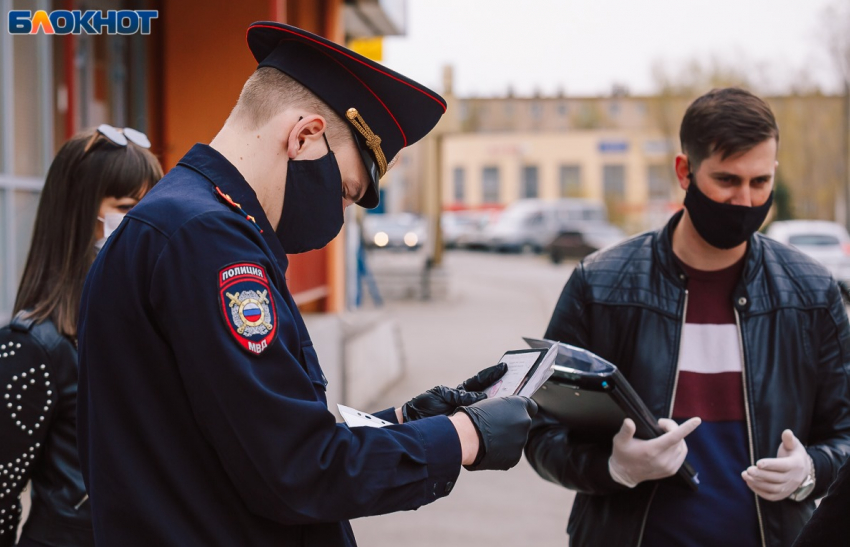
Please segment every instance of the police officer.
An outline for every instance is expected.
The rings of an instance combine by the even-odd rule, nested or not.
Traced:
[[[299,29],[276,23],[256,23],[248,29],[248,44],[260,66],[245,85],[231,116],[210,145],[196,144],[111,236],[89,273],[82,301],[80,329],[79,449],[98,544],[112,546],[355,545],[347,519],[417,508],[450,493],[462,464],[471,469],[508,469],[518,462],[536,406],[526,398],[485,399],[479,391],[503,374],[504,367],[488,369],[455,389],[438,387],[378,416],[400,424],[381,428],[351,428],[337,423],[325,404],[326,382],[307,331],[286,284],[287,255],[322,247],[340,232],[344,207],[354,202],[368,208],[378,205],[378,181],[401,149],[426,135],[446,109],[443,99],[425,87],[333,43]]]

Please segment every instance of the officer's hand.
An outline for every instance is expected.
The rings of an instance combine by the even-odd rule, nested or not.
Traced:
[[[777,458],[765,458],[758,461],[755,466],[751,466],[743,472],[742,476],[751,490],[759,496],[770,501],[777,501],[787,498],[799,488],[808,475],[811,465],[809,456],[804,446],[794,435],[792,431],[786,429],[782,434],[782,441],[778,449]]]
[[[529,398],[516,396],[483,400],[471,406],[458,408],[458,412],[464,412],[470,419],[477,432],[479,443],[477,454],[473,462],[464,466],[469,470],[507,470],[519,463],[527,439],[532,417],[537,413],[537,404]]]
[[[471,378],[463,382],[454,389],[444,386],[437,386],[420,395],[415,397],[403,405],[401,409],[402,423],[439,415],[451,415],[458,407],[471,405],[487,397],[482,391],[502,377],[507,370],[507,365],[500,363],[483,370]]]
[[[508,370],[507,364],[503,363],[498,364],[484,369],[472,377],[463,382],[456,387],[460,390],[480,392],[486,389],[498,381]]]
[[[631,488],[644,481],[661,479],[674,475],[684,462],[688,451],[684,438],[696,429],[701,423],[701,418],[692,418],[680,425],[670,419],[661,419],[658,423],[667,432],[663,435],[651,440],[634,439],[636,428],[633,420],[626,418],[620,430],[613,438],[613,451],[609,461],[609,472],[615,481]]]

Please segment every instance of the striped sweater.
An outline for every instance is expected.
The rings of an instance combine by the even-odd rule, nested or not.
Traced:
[[[744,259],[726,269],[710,272],[696,270],[679,261],[688,276],[688,301],[680,348],[678,381],[672,418],[680,423],[696,415],[702,419],[702,425],[686,439],[689,451],[688,459],[699,473],[700,489],[696,493],[688,491],[671,481],[662,481],[651,503],[642,545],[646,547],[702,547],[719,546],[754,547],[760,544],[755,497],[739,474],[750,465],[742,372],[742,355],[732,301],[733,290],[740,279]]]

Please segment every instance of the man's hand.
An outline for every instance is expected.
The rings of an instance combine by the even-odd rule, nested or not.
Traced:
[[[471,406],[461,408],[450,418],[457,428],[463,456],[462,464],[469,470],[506,470],[516,465],[521,458],[531,425],[531,421],[537,410],[537,404],[530,398],[514,396],[483,400]],[[466,423],[471,421],[478,443],[465,442],[465,435],[470,434]],[[477,444],[477,449],[473,452],[470,448]]]
[[[661,479],[674,475],[679,469],[685,460],[688,450],[684,439],[700,425],[701,418],[692,418],[680,425],[670,419],[662,419],[657,423],[667,432],[659,437],[649,440],[634,439],[636,428],[633,420],[626,418],[620,430],[613,438],[613,451],[609,461],[609,471],[613,479],[617,482],[631,488],[644,481]]]
[[[806,450],[800,441],[796,438],[791,430],[785,429],[782,434],[782,441],[778,449],[777,458],[767,458],[759,460],[755,466],[751,466],[742,472],[742,476],[751,490],[764,499],[771,501],[783,500],[795,492],[801,485],[808,475],[810,467],[810,459]]]
[[[454,389],[444,386],[437,386],[415,397],[403,405],[400,409],[396,409],[396,413],[399,423],[407,422],[434,416],[452,414],[458,407],[471,405],[487,397],[482,391],[500,379],[507,370],[507,364],[501,363],[487,368],[460,384]]]

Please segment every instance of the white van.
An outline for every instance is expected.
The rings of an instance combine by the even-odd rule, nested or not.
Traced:
[[[787,245],[793,246],[823,264],[838,281],[850,281],[850,235],[845,227],[835,222],[818,220],[789,220],[772,222],[767,229],[766,235],[771,238]]]
[[[507,207],[496,222],[487,227],[484,239],[488,249],[498,251],[529,252],[541,252],[559,233],[577,224],[605,222],[608,217],[604,204],[593,200],[570,198],[553,200],[531,199],[518,200]]]

